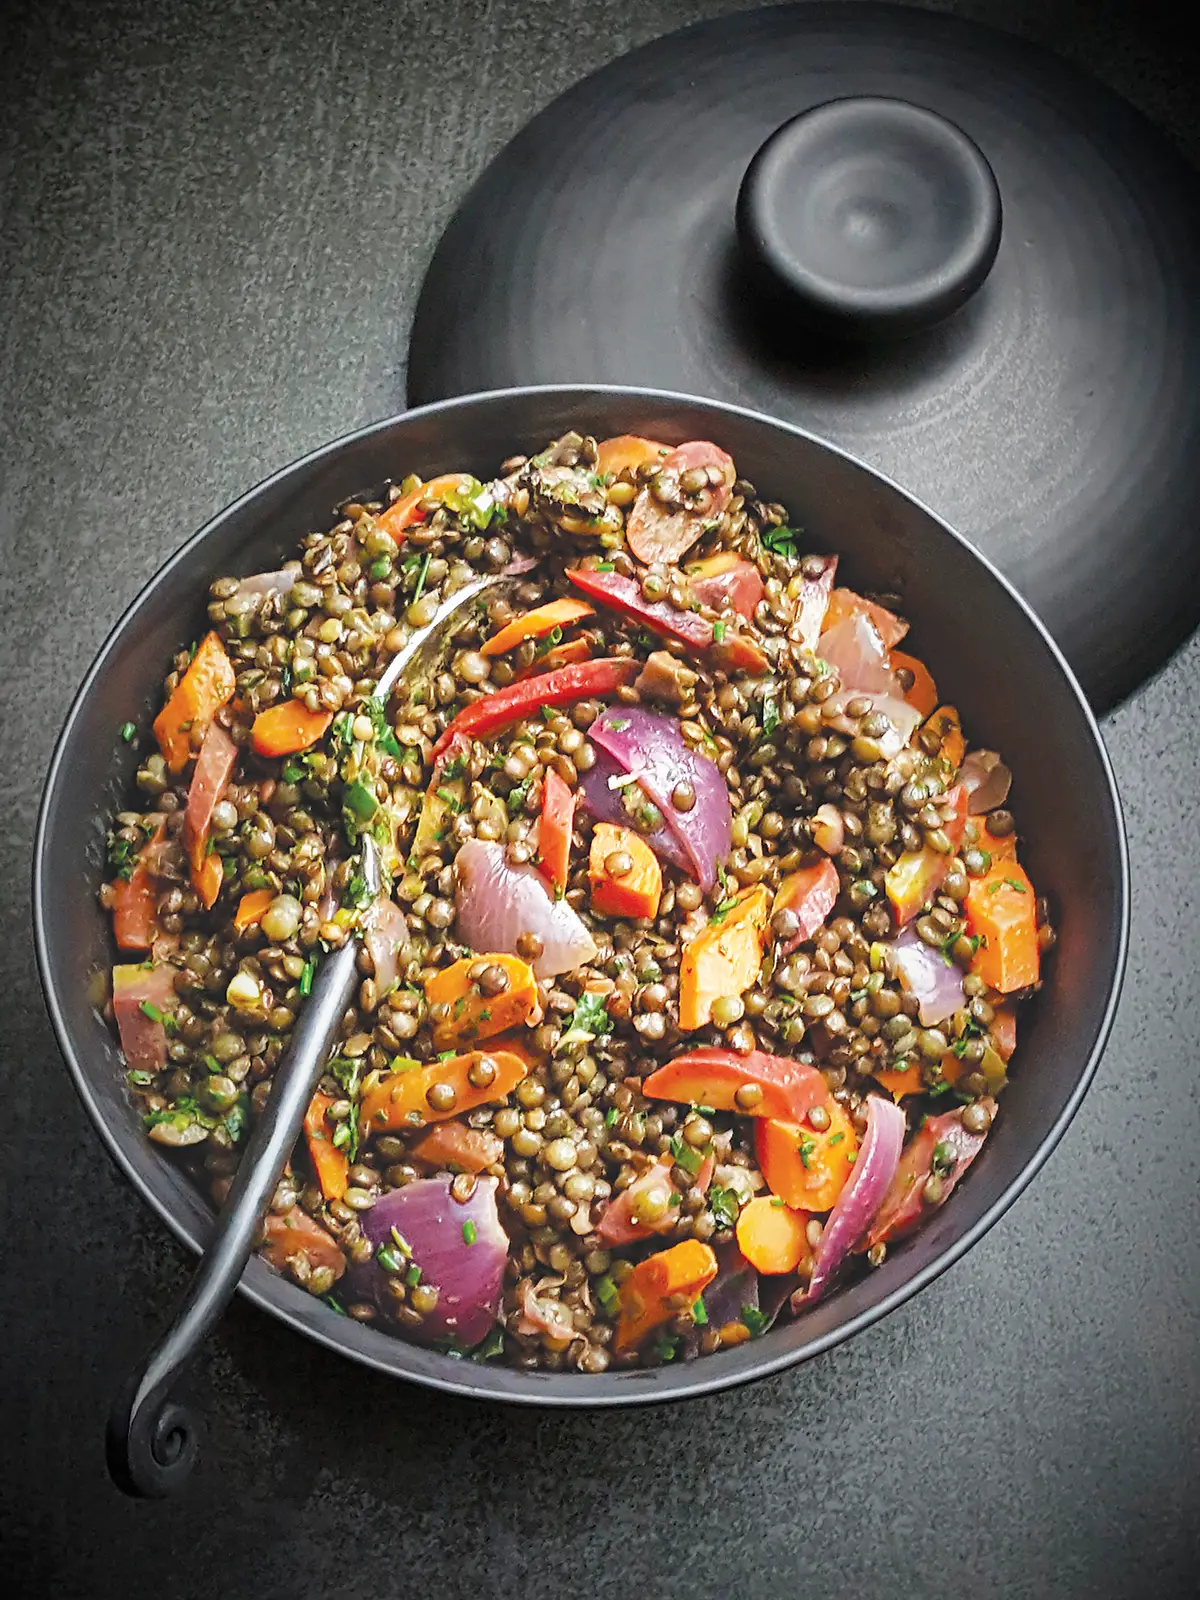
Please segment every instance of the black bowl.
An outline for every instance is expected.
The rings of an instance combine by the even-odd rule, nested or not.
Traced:
[[[1023,1020],[1016,1069],[994,1134],[947,1206],[879,1268],[765,1338],[692,1363],[601,1375],[529,1374],[437,1355],[340,1316],[254,1259],[243,1278],[243,1293],[296,1330],[377,1369],[453,1393],[559,1407],[654,1402],[710,1392],[782,1369],[831,1347],[905,1301],[964,1253],[1023,1191],[1061,1136],[1090,1082],[1113,1018],[1128,940],[1128,874],[1124,831],[1113,776],[1093,717],[1068,666],[1036,617],[997,571],[930,511],[868,467],[799,429],[733,407],[653,391],[576,387],[501,391],[437,404],[366,428],[282,470],[220,514],[183,546],[120,619],[81,686],[53,755],[38,823],[34,865],[35,936],[41,976],[56,1034],[84,1104],[117,1164],[177,1237],[198,1253],[209,1237],[213,1216],[205,1199],[143,1134],[129,1098],[116,1042],[93,1004],[97,977],[114,960],[107,917],[98,906],[107,819],[127,794],[137,758],[116,731],[130,717],[147,736],[166,660],[203,627],[205,586],[217,573],[245,574],[277,566],[307,531],[327,526],[335,503],[414,469],[426,476],[465,467],[490,476],[499,461],[573,428],[592,434],[642,433],[671,442],[703,436],[719,442],[766,497],[787,504],[817,550],[836,550],[849,583],[903,593],[914,642],[976,739],[1003,752],[1014,773],[1012,801],[1028,839],[1022,859],[1054,907],[1060,937],[1041,993]],[[1031,1274],[1013,1292],[1030,1292]]]

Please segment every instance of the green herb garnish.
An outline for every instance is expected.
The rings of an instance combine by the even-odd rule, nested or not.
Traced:
[[[360,780],[356,780],[346,786],[343,793],[343,807],[352,814],[356,822],[370,822],[380,807],[372,790]]]
[[[462,1235],[465,1242],[469,1247],[477,1241],[477,1228],[474,1220],[469,1219],[462,1224]]]
[[[950,1175],[957,1162],[957,1154],[950,1142],[942,1140],[935,1144],[931,1157],[931,1173],[943,1178]]]
[[[532,781],[532,777],[528,777],[514,785],[506,797],[506,805],[509,816],[514,817],[519,813],[523,805]]]
[[[706,1308],[704,1304],[703,1296],[699,1296],[692,1309],[695,1325],[702,1327],[708,1324],[708,1317]]]
[[[615,1106],[610,1106],[605,1114],[605,1126],[612,1129],[619,1117],[619,1112]]]
[[[131,721],[126,721],[120,726],[119,733],[121,739],[128,744],[133,742],[136,737],[136,725]]]
[[[670,1152],[675,1163],[690,1176],[695,1176],[704,1162],[700,1152],[685,1142],[681,1135],[676,1134],[670,1141]]]
[[[364,876],[360,873],[355,873],[349,879],[343,891],[342,899],[345,906],[350,909],[357,910],[362,909],[370,903],[372,897],[371,892]]]
[[[757,1308],[749,1305],[742,1306],[741,1319],[749,1330],[752,1338],[757,1338],[767,1331],[769,1326],[769,1317]]]
[[[579,998],[572,1013],[568,1027],[561,1042],[586,1038],[598,1038],[610,1033],[614,1024],[608,1013],[604,997],[586,990]]]
[[[798,1152],[803,1166],[807,1171],[810,1167],[812,1155],[816,1148],[816,1140],[809,1138],[803,1138],[798,1147]]]
[[[795,559],[798,553],[796,542],[802,531],[783,525],[765,530],[760,535],[760,542],[765,549],[790,559]]]
[[[316,967],[316,958],[311,956],[306,961],[300,977],[298,986],[300,995],[306,998],[311,994],[312,985]]]
[[[609,1274],[605,1274],[596,1280],[594,1287],[596,1296],[604,1310],[610,1314],[616,1309],[620,1299],[620,1294],[615,1282]]]
[[[414,1263],[408,1267],[405,1276],[405,1282],[408,1287],[415,1287],[420,1283],[422,1275],[422,1269]]]
[[[722,1227],[731,1228],[736,1226],[740,1210],[738,1195],[734,1189],[717,1186],[710,1186],[707,1197],[709,1209],[715,1219]]]
[[[424,555],[413,596],[413,603],[420,599],[423,593],[432,556],[432,550],[427,550]]]
[[[764,739],[769,739],[774,733],[780,724],[780,716],[777,699],[773,688],[768,688],[764,693],[762,701],[762,731]]]

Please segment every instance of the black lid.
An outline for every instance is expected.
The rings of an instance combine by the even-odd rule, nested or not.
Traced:
[[[1122,100],[1048,52],[977,24],[902,6],[816,2],[704,22],[634,51],[577,85],[531,122],[487,169],[444,234],[421,293],[410,350],[409,393],[414,403],[503,385],[587,381],[643,385],[716,396],[783,417],[826,436],[902,483],[988,553],[1039,609],[1097,706],[1109,707],[1155,670],[1200,621],[1200,184],[1167,140]]]

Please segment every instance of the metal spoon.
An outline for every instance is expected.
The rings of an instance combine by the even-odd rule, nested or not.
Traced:
[[[118,1487],[131,1496],[162,1498],[175,1492],[189,1476],[198,1454],[197,1425],[191,1413],[171,1394],[177,1378],[223,1312],[255,1247],[263,1217],[300,1131],[302,1120],[358,981],[356,937],[322,960],[287,1047],[275,1070],[271,1089],[214,1226],[212,1240],[168,1329],[122,1389],[109,1416],[106,1446],[108,1469]],[[422,657],[433,657],[443,648],[446,625],[485,590],[519,580],[500,574],[467,585],[444,602],[428,625],[412,635],[381,676],[374,693],[385,705],[403,673]],[[365,835],[362,842],[362,874],[372,899],[379,894],[380,864],[374,840]]]

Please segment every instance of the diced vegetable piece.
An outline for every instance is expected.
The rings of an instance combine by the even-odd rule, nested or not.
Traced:
[[[159,932],[157,917],[158,895],[150,868],[149,846],[163,839],[167,819],[163,816],[157,819],[152,836],[140,852],[128,880],[118,879],[113,885],[112,911],[114,936],[118,948],[125,951],[145,951],[150,949]]]
[[[703,931],[684,947],[680,967],[679,994],[679,1027],[687,1032],[707,1025],[711,1021],[713,1001],[722,997],[739,996],[757,981],[762,961],[764,939],[769,919],[770,894],[764,885],[757,884],[740,892],[724,910],[718,908]]]
[[[533,973],[541,979],[576,970],[596,956],[596,944],[579,915],[565,899],[555,899],[537,868],[509,863],[503,844],[471,838],[460,847],[455,859],[456,895],[456,936],[473,950],[515,952],[522,933],[533,932],[542,940],[542,952],[532,962]]]
[[[1015,1006],[1010,1004],[994,1007],[994,1018],[989,1030],[996,1045],[997,1051],[1005,1062],[1012,1058],[1016,1045],[1017,1035]]]
[[[305,751],[323,737],[333,720],[333,713],[328,711],[310,712],[301,700],[294,698],[268,707],[257,715],[252,727],[252,745],[257,754],[267,757],[280,757]]]
[[[674,1230],[679,1216],[672,1198],[678,1193],[672,1182],[673,1160],[660,1157],[626,1189],[617,1194],[605,1207],[596,1231],[607,1245],[621,1246]],[[706,1194],[711,1182],[714,1162],[710,1154],[704,1159],[694,1177],[692,1186]]]
[[[496,1202],[497,1180],[489,1176],[480,1177],[468,1199],[459,1202],[453,1194],[451,1177],[422,1178],[385,1193],[362,1218],[363,1233],[377,1250],[367,1278],[368,1291],[386,1313],[395,1303],[387,1293],[387,1273],[378,1253],[381,1246],[400,1257],[401,1270],[408,1271],[410,1263],[421,1271],[421,1282],[438,1287],[436,1308],[424,1314],[419,1325],[405,1329],[405,1336],[427,1344],[451,1341],[460,1349],[477,1345],[493,1327],[499,1312],[509,1241],[500,1222]]]
[[[437,762],[457,735],[478,739],[528,715],[537,713],[542,706],[561,706],[592,697],[604,698],[632,680],[637,671],[637,661],[618,658],[602,658],[561,668],[492,692],[461,710],[439,737],[433,748],[433,758]]]
[[[988,854],[993,862],[1015,860],[1017,855],[1017,837],[1014,832],[1001,836],[993,836],[987,828],[987,816],[968,817],[965,840]],[[972,831],[976,837],[971,839]]]
[[[863,613],[855,613],[829,628],[820,636],[817,654],[838,672],[842,688],[851,692],[887,696],[899,696],[899,689],[887,651],[879,632],[869,617]]]
[[[657,857],[644,839],[630,829],[600,821],[594,828],[589,858],[590,906],[595,914],[620,918],[652,918],[656,916],[662,892],[662,871]],[[609,860],[622,855],[628,857],[630,865],[618,875],[610,869]]]
[[[792,1301],[798,1309],[816,1302],[830,1286],[845,1259],[863,1237],[878,1212],[897,1171],[906,1130],[905,1114],[899,1107],[877,1095],[867,1095],[865,1102],[867,1127],[851,1180],[845,1184],[824,1226],[807,1289]]]
[[[346,1269],[346,1259],[340,1247],[328,1232],[297,1205],[282,1215],[269,1212],[265,1222],[265,1240],[258,1253],[278,1271],[284,1271],[290,1262],[303,1257],[310,1272],[325,1267],[333,1274],[334,1281],[341,1278]]]
[[[483,1039],[538,1020],[540,1013],[537,988],[533,970],[526,962],[511,954],[493,953],[466,957],[435,973],[425,984],[426,999],[430,1007],[448,1006],[448,1014],[434,1022],[434,1044],[440,1050]],[[471,974],[491,969],[505,985],[496,993],[487,993]]]
[[[659,473],[676,487],[687,491],[689,473],[699,469],[711,473],[710,482],[697,494],[688,496],[684,506],[671,510],[648,485],[640,492],[626,519],[626,539],[629,549],[641,562],[674,564],[703,535],[706,525],[719,517],[730,500],[737,473],[731,456],[709,441],[691,441],[672,450],[662,461]]]
[[[175,969],[168,964],[161,963],[148,968],[140,964],[114,965],[112,976],[112,1002],[122,1050],[129,1068],[142,1071],[158,1072],[167,1064],[167,1035],[165,1020],[172,1017],[176,1006]]]
[[[182,835],[188,852],[193,884],[206,910],[214,904],[223,881],[221,860],[208,852],[212,814],[227,786],[237,761],[237,748],[230,736],[214,721],[207,729],[190,783]]]
[[[731,551],[723,551],[689,565],[687,571],[689,592],[697,602],[718,611],[731,609],[749,620],[753,619],[757,607],[765,595],[765,587],[759,570],[753,563]]]
[[[415,1156],[436,1166],[450,1170],[478,1174],[500,1161],[504,1151],[503,1141],[486,1130],[472,1129],[458,1119],[435,1124],[412,1149]]]
[[[926,1184],[936,1169],[939,1182],[938,1204],[944,1203],[985,1142],[987,1132],[974,1134],[963,1127],[961,1109],[928,1118],[906,1147],[865,1239],[866,1247],[889,1242],[909,1232],[934,1206],[926,1191]],[[994,1115],[995,1103],[986,1099],[982,1102]]]
[[[779,940],[778,949],[781,954],[788,954],[801,943],[812,939],[821,928],[835,905],[840,889],[838,872],[832,861],[827,856],[816,863],[802,867],[784,877],[776,893],[771,909],[772,918],[782,910],[789,910],[799,919],[799,927],[795,934]]]
[[[530,1071],[529,1061],[508,1050],[473,1050],[424,1067],[413,1066],[390,1073],[363,1095],[360,1105],[360,1132],[362,1136],[393,1131],[405,1131],[458,1116],[480,1105],[503,1100]],[[495,1068],[495,1074],[486,1085],[472,1083],[470,1073],[486,1060]],[[435,1094],[434,1099],[448,1101],[441,1110],[430,1103],[429,1094],[437,1086],[448,1087],[452,1094]]]
[[[797,602],[797,619],[802,643],[808,650],[815,650],[828,612],[838,560],[837,555],[824,558],[825,563],[821,572],[815,577],[801,577]]]
[[[839,1103],[830,1098],[825,1105],[829,1125],[819,1131],[810,1125],[769,1119],[755,1123],[755,1146],[759,1167],[770,1190],[790,1207],[810,1212],[826,1212],[832,1208],[852,1173],[858,1150],[858,1141],[853,1122]]]
[[[401,496],[382,512],[377,519],[377,526],[395,537],[413,524],[423,521],[427,514],[421,507],[425,500],[441,501],[456,491],[469,489],[475,481],[469,474],[453,473],[436,477]]]
[[[937,948],[926,944],[911,926],[906,927],[891,947],[895,960],[896,974],[904,990],[919,1000],[918,1018],[924,1027],[935,1027],[965,1005],[961,969]]]
[[[553,647],[543,657],[536,659],[531,666],[518,676],[522,678],[531,675],[538,675],[590,660],[592,655],[591,647],[586,638],[573,638]]]
[[[952,706],[941,706],[927,719],[921,730],[920,738],[923,746],[928,735],[936,735],[939,742],[936,751],[940,759],[946,763],[951,772],[956,773],[963,762],[965,751],[965,743],[957,710]]]
[[[1014,860],[994,861],[984,877],[971,880],[966,907],[968,932],[982,941],[972,961],[971,971],[999,993],[1011,993],[1039,981],[1040,958],[1036,921],[1036,904],[1034,888],[1023,868]]]
[[[827,1105],[830,1097],[823,1075],[813,1066],[754,1050],[744,1055],[725,1048],[703,1048],[682,1054],[644,1079],[643,1092],[647,1097],[703,1106],[744,1115],[801,1122],[815,1105]]]
[[[924,1092],[925,1085],[920,1061],[911,1061],[903,1069],[893,1068],[882,1068],[874,1071],[874,1077],[887,1091],[896,1102],[909,1095]],[[952,1054],[947,1058],[957,1065],[961,1065]],[[943,1075],[945,1075],[945,1058],[942,1065]]]
[[[323,1196],[326,1201],[342,1199],[349,1184],[349,1159],[343,1150],[334,1145],[332,1139],[333,1129],[326,1116],[329,1107],[334,1103],[332,1097],[319,1091],[312,1096],[304,1120],[304,1128],[309,1156]]]
[[[234,916],[234,927],[240,932],[260,921],[267,908],[275,897],[273,889],[263,889],[246,892],[241,898]]]
[[[218,710],[234,696],[237,676],[216,632],[208,632],[201,641],[191,662],[167,703],[154,721],[153,728],[169,770],[174,774],[182,771],[191,755],[193,730],[205,728]]]
[[[407,945],[408,928],[403,913],[392,899],[380,896],[368,907],[365,914],[365,942],[372,959],[377,996],[381,998],[388,994],[398,983],[401,950]]]
[[[547,768],[543,780],[543,801],[538,830],[538,868],[560,896],[565,891],[568,875],[574,813],[577,795],[553,768]]]
[[[938,704],[936,685],[926,666],[919,659],[893,649],[890,654],[890,663],[893,671],[906,670],[913,675],[914,683],[904,693],[905,700],[925,718],[929,717]]]
[[[903,927],[924,910],[936,893],[949,868],[950,855],[937,852],[927,846],[920,850],[902,854],[888,871],[885,881],[886,893],[898,926]],[[953,806],[952,818],[944,824],[944,829],[954,851],[962,845],[965,830],[967,798],[964,790],[957,786],[947,792],[946,798]]]
[[[619,435],[599,442],[597,453],[596,472],[614,479],[623,475],[635,479],[639,468],[649,464],[659,464],[669,456],[671,447],[654,440],[634,435]]]
[[[909,630],[909,625],[890,611],[847,588],[836,588],[832,592],[822,631],[831,629],[848,617],[861,614],[867,616],[875,626],[885,645],[890,649],[899,643]]]
[[[415,865],[436,851],[445,838],[455,818],[466,806],[466,784],[464,779],[435,776],[423,798],[422,807],[410,852],[410,860]]]
[[[718,868],[730,852],[732,820],[728,784],[715,763],[685,743],[677,719],[641,706],[618,706],[604,711],[589,728],[588,737],[596,751],[596,762],[583,781],[584,801],[599,819],[623,826],[644,819],[629,812],[630,796],[637,796],[636,809],[644,812],[647,798],[662,820],[662,828],[682,849],[682,857],[666,849],[658,827],[645,830],[646,841],[659,853],[684,865],[706,891],[714,884]],[[680,789],[692,791],[690,809],[681,809],[674,798]],[[611,757],[621,766],[622,773],[607,772],[604,757]]]
[[[669,1320],[675,1314],[674,1297],[686,1296],[693,1302],[716,1275],[719,1266],[710,1245],[691,1239],[649,1256],[636,1265],[622,1285],[614,1347],[619,1353],[636,1347],[656,1328]]]
[[[809,1214],[802,1210],[794,1210],[772,1195],[760,1195],[753,1198],[740,1212],[736,1228],[737,1243],[746,1260],[763,1275],[791,1274],[810,1253],[806,1232]]]
[[[666,638],[674,640],[706,658],[712,666],[729,671],[745,671],[754,675],[762,675],[770,670],[770,662],[754,641],[722,624],[724,631],[718,638],[717,627],[694,612],[683,609],[666,600],[654,601],[646,599],[639,581],[614,572],[603,572],[590,568],[567,569],[566,577],[590,597]]]
[[[480,647],[482,655],[490,657],[499,656],[527,640],[543,638],[557,627],[564,628],[593,615],[594,609],[584,602],[573,598],[563,598],[546,603],[515,618],[503,627]]]
[[[1008,795],[1012,779],[1011,771],[994,751],[974,750],[965,756],[957,779],[968,792],[968,810],[971,815],[982,815],[1003,805]]]

